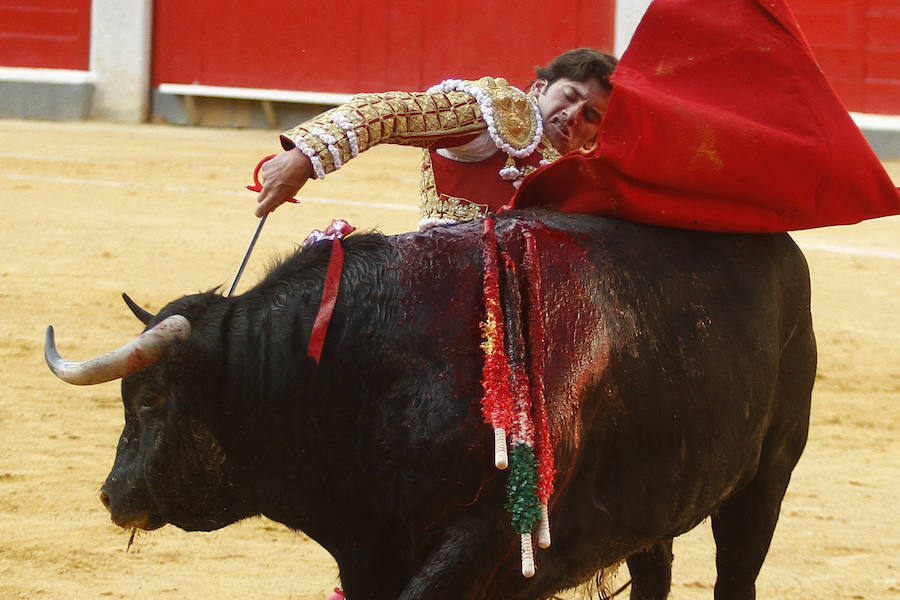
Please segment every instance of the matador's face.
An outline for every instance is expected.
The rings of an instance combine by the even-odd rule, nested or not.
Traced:
[[[538,107],[541,114],[545,133],[555,149],[562,153],[593,145],[596,139],[602,118],[606,111],[609,99],[609,93],[596,79],[590,78],[582,82],[563,77],[550,83],[545,79],[538,79],[531,86],[530,93],[537,98]]]

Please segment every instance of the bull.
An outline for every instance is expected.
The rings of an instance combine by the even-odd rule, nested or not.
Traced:
[[[521,577],[516,538],[504,509],[506,473],[493,468],[493,440],[481,414],[482,225],[472,222],[403,235],[357,234],[346,239],[341,285],[319,363],[308,356],[307,346],[320,303],[331,245],[320,242],[281,261],[254,288],[234,298],[213,291],[178,298],[155,315],[132,306],[147,327],[141,338],[106,357],[76,364],[58,356],[50,327],[45,351],[52,370],[71,383],[93,383],[120,377],[126,422],[101,499],[117,525],[151,530],[170,523],[186,530],[213,530],[258,514],[305,533],[331,553],[339,567],[341,584],[350,600],[542,599],[590,579],[597,571],[626,560],[633,577],[632,600],[666,598],[670,588],[672,540],[710,516],[717,549],[715,599],[754,599],[756,578],[766,555],[791,473],[805,446],[816,361],[807,264],[788,235],[728,234],[667,229],[600,218],[535,211],[497,217],[496,237],[513,262],[521,259],[522,235],[532,235],[540,251],[547,420],[555,443],[556,490],[550,501],[553,545],[537,553],[538,570],[532,578]]]

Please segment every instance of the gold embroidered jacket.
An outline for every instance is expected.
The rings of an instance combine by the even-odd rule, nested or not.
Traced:
[[[485,77],[476,81],[448,80],[424,92],[391,92],[358,94],[345,104],[332,109],[282,134],[282,144],[285,149],[297,148],[310,158],[317,178],[322,178],[365,150],[377,144],[390,143],[426,148],[423,160],[423,172],[431,178],[431,160],[428,148],[454,148],[470,142],[481,135],[489,135],[493,143],[488,150],[489,156],[501,149],[507,156],[506,168],[496,175],[512,182],[524,175],[524,171],[516,169],[515,159],[525,159],[541,145],[541,155],[552,160],[559,157],[542,138],[542,124],[536,104],[532,97],[510,85],[502,78]],[[432,181],[423,176],[421,207],[423,218],[436,217],[435,207],[446,200],[439,200]],[[478,216],[470,210],[448,212],[445,207],[437,209],[441,216],[458,215],[449,219]]]

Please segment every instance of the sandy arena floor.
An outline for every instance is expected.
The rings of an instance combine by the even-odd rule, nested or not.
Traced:
[[[118,381],[80,389],[57,380],[45,366],[41,350],[45,326],[53,323],[62,355],[81,360],[117,347],[140,330],[119,297],[122,290],[153,311],[177,296],[230,283],[256,225],[253,193],[242,190],[257,159],[278,149],[273,132],[81,123],[65,124],[0,120],[0,229],[3,241],[0,257],[0,598],[214,598],[322,600],[336,583],[336,567],[328,555],[306,537],[265,519],[253,519],[213,533],[185,533],[171,526],[138,537],[127,554],[128,534],[111,523],[96,494],[110,467],[123,423]],[[806,251],[813,279],[813,311],[821,354],[809,443],[791,484],[770,554],[758,581],[759,599],[900,599],[900,317],[900,218],[888,218],[853,226],[798,233],[795,238]],[[305,188],[303,205],[282,207],[269,219],[239,289],[255,283],[274,254],[288,252],[312,230],[342,216],[360,228],[394,233],[415,228],[418,152],[388,146],[366,153],[345,169]],[[714,550],[707,522],[676,541],[673,600],[712,599]],[[900,162],[887,165],[900,183]]]

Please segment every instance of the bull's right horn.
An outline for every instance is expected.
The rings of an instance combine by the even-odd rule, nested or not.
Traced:
[[[62,358],[56,348],[53,327],[48,326],[45,342],[45,359],[51,370],[61,379],[69,383],[79,385],[90,385],[106,382],[138,372],[156,364],[163,358],[170,343],[178,339],[186,339],[190,336],[191,328],[190,322],[182,315],[172,315],[118,349],[100,357],[81,362],[68,361]]]

